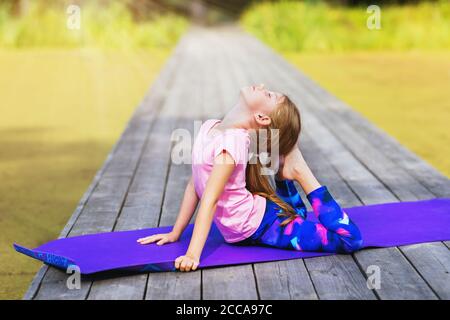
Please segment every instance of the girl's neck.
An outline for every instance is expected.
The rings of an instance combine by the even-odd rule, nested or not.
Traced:
[[[251,113],[248,109],[244,104],[244,102],[239,99],[239,100],[228,113],[226,113],[224,117],[221,121],[217,126],[218,130],[223,130],[235,128],[242,129],[249,129],[254,128],[253,118]]]

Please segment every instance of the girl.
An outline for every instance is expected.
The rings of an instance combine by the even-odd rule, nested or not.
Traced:
[[[362,240],[359,230],[333,198],[326,186],[320,185],[306,163],[297,145],[301,127],[300,115],[297,108],[288,96],[265,89],[265,85],[242,87],[237,104],[224,116],[223,120],[210,119],[203,123],[193,145],[192,154],[192,175],[187,185],[177,220],[171,232],[166,234],[157,234],[136,240],[143,245],[155,242],[159,245],[177,241],[190,220],[200,200],[200,205],[189,246],[185,255],[178,257],[175,261],[175,267],[182,271],[196,270],[213,220],[227,243],[239,245],[265,245],[285,249],[350,253],[362,247]],[[263,167],[260,152],[249,158],[249,150],[250,142],[260,145],[260,137],[257,133],[251,140],[249,130],[258,130],[266,132],[265,149],[270,157],[277,157],[280,169],[275,176],[276,191],[273,189],[266,175],[262,174]],[[306,221],[306,208],[292,180],[299,182],[307,197],[319,222]],[[273,145],[277,147],[279,154],[271,153]],[[273,132],[279,132],[272,137]]]

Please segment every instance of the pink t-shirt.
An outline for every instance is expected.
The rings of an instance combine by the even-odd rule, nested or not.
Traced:
[[[232,156],[235,162],[235,168],[226,185],[219,199],[214,216],[214,221],[225,240],[230,243],[237,242],[247,238],[253,234],[259,226],[263,218],[266,205],[266,199],[261,196],[252,194],[246,187],[246,175],[245,175],[248,158],[250,139],[247,129],[228,129],[217,135],[211,136],[207,134],[212,127],[222,120],[214,119],[209,119],[203,123],[195,140],[192,151],[192,173],[194,186],[198,197],[201,198],[213,167],[215,157],[225,150]]]

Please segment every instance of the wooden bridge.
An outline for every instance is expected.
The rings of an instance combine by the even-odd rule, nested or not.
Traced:
[[[67,237],[90,233],[125,230],[162,226],[174,224],[190,172],[190,165],[177,165],[171,162],[171,134],[175,128],[185,128],[193,132],[194,121],[220,117],[237,100],[239,87],[250,84],[263,83],[270,88],[289,94],[299,106],[304,122],[300,145],[306,159],[321,183],[327,185],[342,207],[450,196],[450,180],[426,163],[308,78],[273,51],[235,26],[210,29],[193,26],[181,40],[147,95],[134,113],[121,137],[92,182],[60,236]],[[368,249],[353,254],[205,269],[188,273],[178,272],[148,273],[110,278],[84,278],[78,291],[66,288],[67,273],[44,265],[36,275],[24,299],[450,299],[450,243],[430,243],[379,249]],[[381,273],[381,289],[369,290],[366,283],[370,265],[379,266]]]

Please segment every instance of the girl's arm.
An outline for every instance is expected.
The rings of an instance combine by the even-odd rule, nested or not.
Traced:
[[[192,175],[186,187],[183,199],[178,216],[172,231],[176,235],[178,239],[188,224],[194,213],[198,203],[199,199],[195,191]]]
[[[194,213],[198,203],[199,199],[195,191],[192,176],[191,177],[185,189],[184,195],[178,216],[174,226],[171,232],[166,234],[157,234],[147,237],[136,240],[141,244],[146,244],[158,241],[157,244],[160,245],[170,242],[177,241],[188,224]]]
[[[189,247],[185,255],[178,257],[175,261],[175,267],[181,271],[185,271],[196,270],[199,263],[200,257],[210,230],[217,204],[220,197],[229,178],[233,172],[235,167],[235,162],[229,153],[224,150],[221,154],[216,157],[214,163],[212,171],[205,188],[202,197],[199,210],[196,218],[193,232]]]

